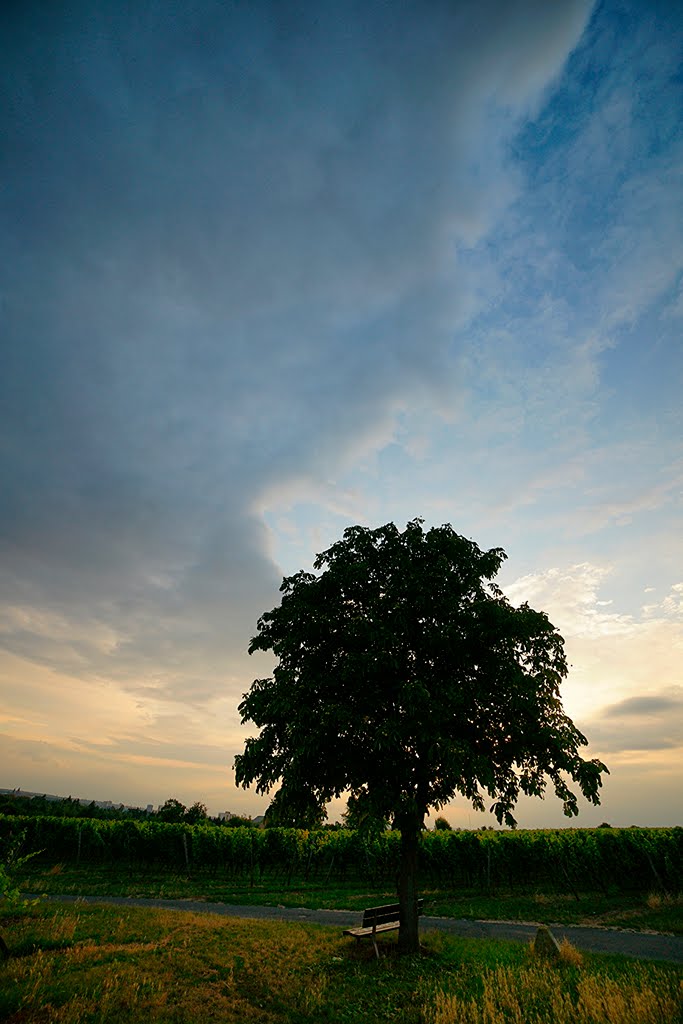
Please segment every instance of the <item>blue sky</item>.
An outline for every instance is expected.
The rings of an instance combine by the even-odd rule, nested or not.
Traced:
[[[501,579],[511,599],[544,609],[565,637],[573,667],[564,689],[565,707],[612,770],[600,809],[584,807],[577,824],[680,824],[683,751],[682,321],[683,317],[683,21],[677,4],[563,2],[218,4],[23,3],[3,12],[0,229],[6,258],[0,272],[0,473],[0,656],[2,785],[147,804],[168,796],[256,815],[266,801],[234,788],[231,764],[246,735],[236,710],[241,695],[269,665],[245,654],[259,614],[277,603],[281,576],[305,567],[351,523],[447,522],[483,546],[503,546],[509,556]],[[520,804],[520,825],[563,824],[561,808],[550,801]],[[446,812],[456,824],[481,823],[465,805],[454,803]]]

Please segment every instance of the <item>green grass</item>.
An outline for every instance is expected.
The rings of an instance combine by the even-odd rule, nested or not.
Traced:
[[[175,899],[190,898],[237,904],[360,910],[374,903],[393,902],[397,896],[394,889],[367,883],[293,879],[288,886],[281,877],[250,884],[248,876],[231,879],[216,877],[207,872],[188,875],[147,868],[138,872],[126,866],[105,865],[69,866],[31,860],[25,866],[17,878],[24,891],[49,894],[139,896]],[[423,887],[426,914],[458,918],[511,920],[618,927],[683,934],[683,901],[680,897],[591,893],[581,894],[580,899],[560,893],[526,892],[484,894],[480,892],[431,888]]]
[[[555,923],[580,925],[592,927],[622,927],[635,930],[654,931],[683,934],[683,898],[679,896],[604,894],[599,893],[583,894],[578,902],[572,895],[536,893],[529,894],[502,893],[493,898],[476,894],[457,897],[425,892],[429,907],[426,912],[436,915],[479,919],[529,921],[548,924]]]
[[[44,904],[4,919],[0,924],[13,956],[0,965],[0,1019],[8,1024],[118,1022],[214,1022],[284,1022],[329,1022],[427,1024],[502,1024],[507,1020],[583,1024],[653,1024],[678,1020],[683,1009],[678,968],[605,957],[572,955],[556,968],[534,959],[529,949],[510,943],[457,939],[438,933],[425,933],[423,955],[398,958],[394,936],[382,940],[383,957],[377,962],[370,944],[356,945],[336,928],[219,918],[211,915],[90,905],[60,906]],[[623,1003],[631,1016],[615,1015]]]

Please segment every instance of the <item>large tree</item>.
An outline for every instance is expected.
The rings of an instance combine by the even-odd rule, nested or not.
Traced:
[[[255,680],[239,707],[243,723],[251,721],[261,730],[235,759],[236,781],[245,787],[255,782],[261,794],[280,783],[287,805],[309,807],[312,799],[321,806],[346,791],[363,799],[378,817],[390,817],[401,833],[399,896],[401,907],[400,948],[412,952],[419,947],[417,904],[417,855],[425,814],[460,795],[482,810],[487,793],[498,822],[515,826],[513,810],[520,793],[542,796],[549,781],[568,815],[578,814],[577,795],[569,788],[572,780],[587,799],[597,804],[604,764],[579,757],[579,748],[588,742],[563,711],[558,687],[568,672],[563,639],[545,615],[524,604],[514,608],[493,581],[506,555],[502,549],[483,550],[447,525],[425,531],[417,518],[402,532],[392,523],[375,530],[353,526],[313,563],[317,575],[302,571],[283,580],[281,605],[262,615],[248,651],[272,651],[277,660],[272,677]]]

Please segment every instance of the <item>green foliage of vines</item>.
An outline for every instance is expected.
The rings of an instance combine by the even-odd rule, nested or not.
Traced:
[[[68,863],[125,863],[134,866],[162,866],[181,871],[192,868],[235,877],[273,875],[286,882],[287,877],[303,875],[317,880],[362,878],[393,886],[399,866],[400,835],[397,831],[375,832],[324,829],[312,831],[288,828],[221,828],[204,822],[197,824],[45,817],[0,816],[0,841],[5,844],[21,833],[21,853],[44,851],[41,858]],[[425,885],[503,889],[549,884],[562,890],[644,891],[663,889],[674,892],[683,890],[683,827],[660,828],[455,831],[424,831],[419,849]]]

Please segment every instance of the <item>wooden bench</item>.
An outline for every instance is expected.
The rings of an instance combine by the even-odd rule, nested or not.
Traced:
[[[358,941],[366,937],[371,938],[378,959],[379,955],[376,939],[377,934],[399,929],[400,925],[400,903],[381,906],[364,909],[362,926],[343,930],[343,934],[353,936]],[[422,914],[423,904],[423,898],[418,899],[418,914]]]

